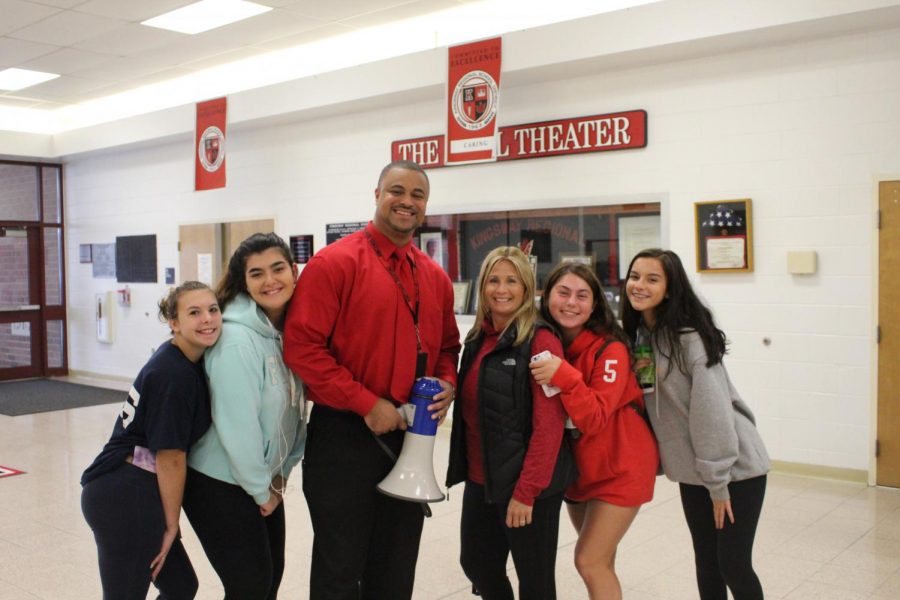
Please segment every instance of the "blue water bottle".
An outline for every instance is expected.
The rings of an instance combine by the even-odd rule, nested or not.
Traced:
[[[407,411],[413,413],[407,415],[408,431],[419,435],[436,436],[438,420],[431,418],[433,413],[427,409],[434,400],[434,396],[444,390],[437,379],[423,377],[416,381],[411,391]]]

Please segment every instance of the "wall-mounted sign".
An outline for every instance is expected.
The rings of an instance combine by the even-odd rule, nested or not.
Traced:
[[[308,263],[313,254],[313,235],[295,235],[290,237],[290,245],[294,259],[297,264],[304,264]]]
[[[346,223],[326,224],[326,244],[330,244],[365,228],[368,222],[354,222],[352,223]]]
[[[500,37],[448,48],[448,88],[447,141],[446,164],[456,164],[496,160],[496,140],[495,136],[499,98],[502,41]]]
[[[499,128],[499,147],[496,160],[501,161],[630,149],[647,147],[647,112],[642,110],[622,112],[509,126]],[[392,160],[412,160],[426,169],[453,165],[444,161],[444,136],[430,136],[392,142],[391,150]]]
[[[113,244],[92,244],[92,276],[95,278],[116,278],[116,250],[114,242]]]

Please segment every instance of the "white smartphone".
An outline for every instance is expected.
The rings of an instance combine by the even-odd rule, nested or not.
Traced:
[[[561,392],[560,388],[550,385],[542,384],[543,392],[549,397],[555,396]],[[545,350],[531,357],[531,362],[548,359],[552,357],[552,354],[547,350]]]

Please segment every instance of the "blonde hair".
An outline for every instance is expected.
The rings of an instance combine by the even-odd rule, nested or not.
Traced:
[[[523,284],[524,290],[523,303],[508,322],[504,331],[514,324],[517,328],[517,335],[512,345],[520,345],[532,337],[537,316],[537,311],[534,300],[536,284],[533,271],[526,255],[518,248],[514,246],[501,246],[491,251],[485,258],[481,266],[478,281],[478,304],[475,323],[465,338],[467,342],[473,340],[481,334],[483,323],[490,315],[484,291],[489,276],[497,264],[502,261],[507,261],[513,266]]]

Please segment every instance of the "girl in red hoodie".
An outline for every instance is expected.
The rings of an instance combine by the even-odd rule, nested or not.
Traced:
[[[571,431],[579,477],[565,494],[571,520],[579,535],[575,550],[575,563],[592,600],[621,600],[622,592],[614,567],[616,549],[642,504],[651,500],[659,461],[656,441],[641,414],[644,410],[643,395],[635,377],[624,335],[603,295],[600,283],[592,269],[582,264],[564,263],[557,266],[548,277],[541,307],[541,316],[562,334],[566,358],[554,357],[532,363],[531,369],[537,383],[555,386],[561,390],[561,399],[574,427]]]

